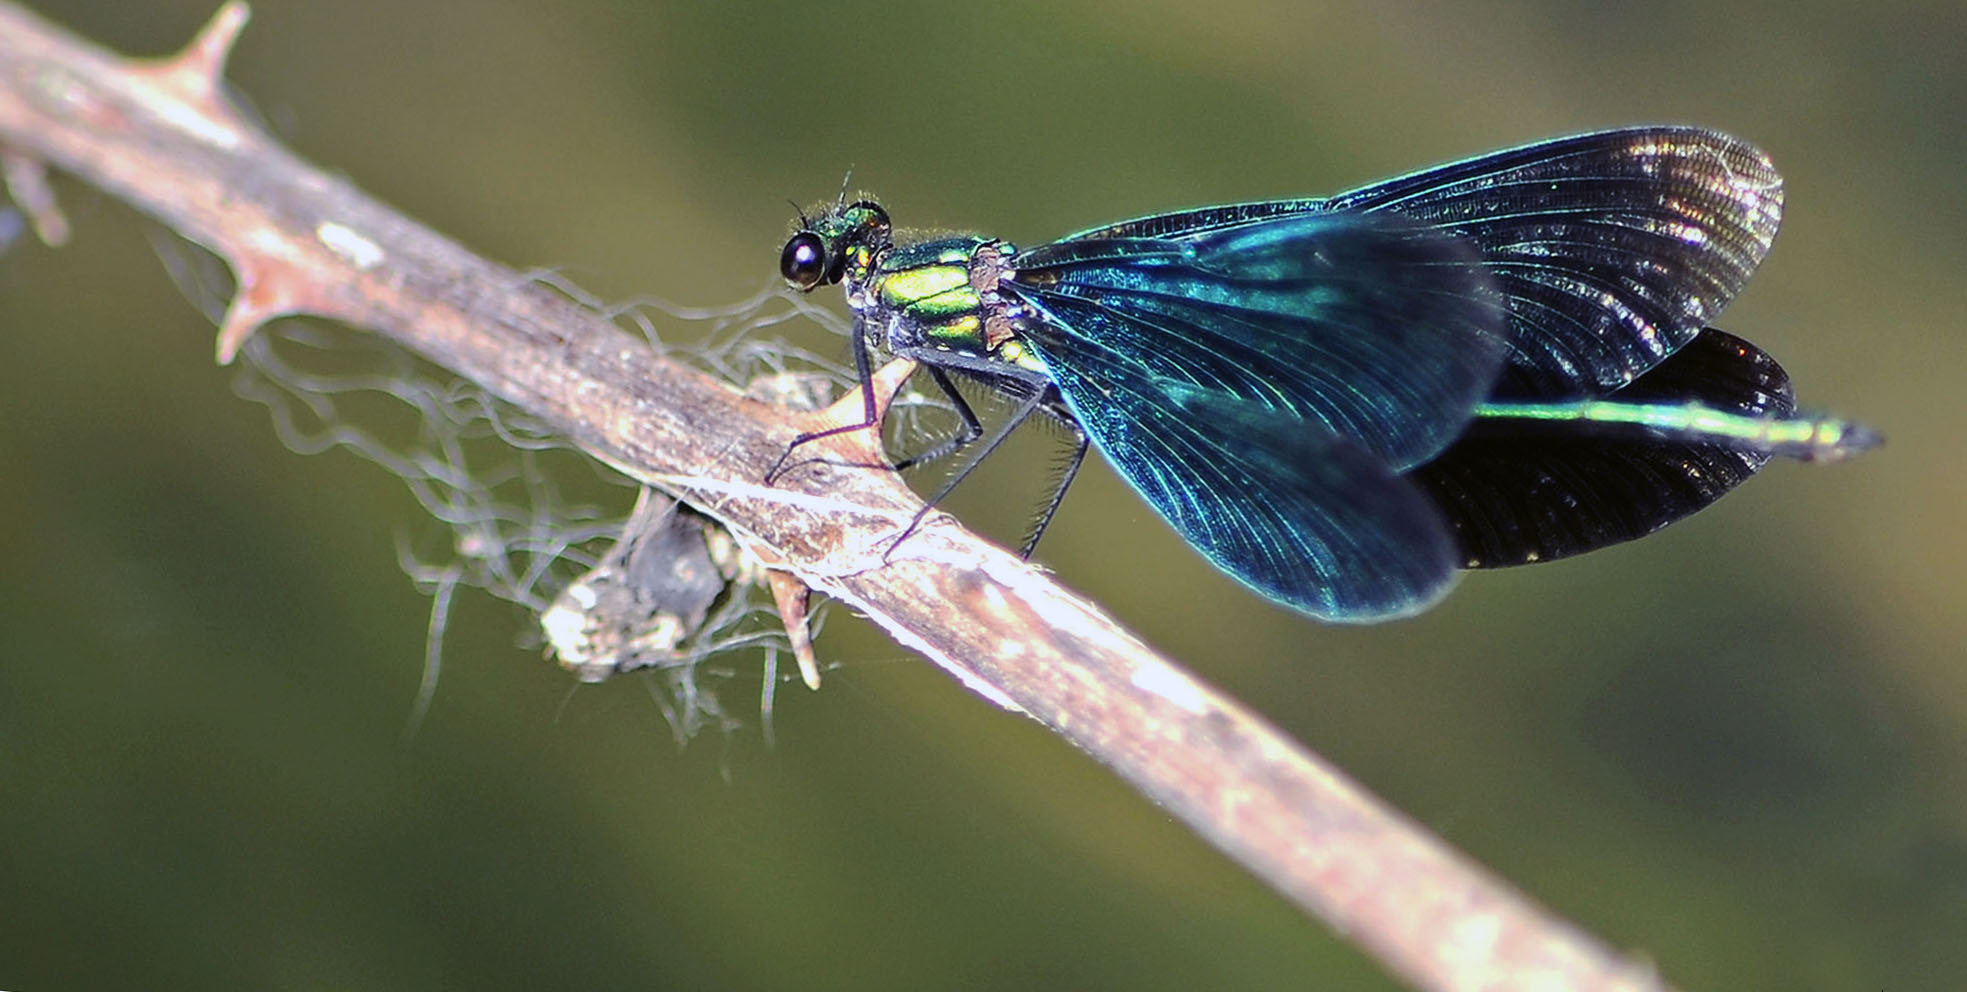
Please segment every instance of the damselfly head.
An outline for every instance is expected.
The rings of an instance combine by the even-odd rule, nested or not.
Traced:
[[[781,273],[790,287],[803,291],[838,283],[851,272],[857,278],[866,274],[878,254],[890,246],[891,226],[887,212],[874,200],[862,200],[846,205],[836,205],[817,217],[809,218],[801,213],[798,230],[787,241],[781,255]]]

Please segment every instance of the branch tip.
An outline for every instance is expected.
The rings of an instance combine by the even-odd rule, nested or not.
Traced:
[[[774,569],[767,572],[768,581],[780,616],[784,624],[803,681],[809,689],[817,691],[821,683],[820,671],[811,640],[808,622],[809,587],[791,572]]]

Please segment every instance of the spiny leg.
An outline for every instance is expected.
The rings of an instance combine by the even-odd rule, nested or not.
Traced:
[[[929,512],[933,509],[1005,441],[1014,430],[1039,409],[1046,398],[1046,391],[1040,388],[1027,397],[1003,424],[978,444],[979,450],[929,497],[910,522],[889,546],[889,554],[916,529]],[[942,379],[941,384],[948,388],[948,380]],[[972,443],[966,440],[959,447]],[[939,457],[949,452],[939,452]]]
[[[944,371],[933,365],[924,365],[925,369],[950,402],[963,423],[957,434],[924,451],[896,462],[894,467],[899,471],[943,458],[969,445],[983,435],[983,428],[979,419]]]
[[[1074,446],[1072,452],[1064,462],[1046,505],[1032,525],[1020,549],[1020,557],[1028,559],[1035,549],[1037,543],[1050,524],[1082,464],[1089,445],[1088,437],[1076,422],[1066,419],[1062,421],[1074,435]]]

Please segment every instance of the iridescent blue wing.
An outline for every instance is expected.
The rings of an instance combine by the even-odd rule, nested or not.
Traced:
[[[1040,316],[1020,332],[1045,363],[1072,410],[1103,449],[1115,437],[1101,426],[1116,407],[1143,406],[1122,413],[1151,426],[1157,404],[1138,384],[1150,381],[1185,384],[1298,417],[1399,469],[1426,461],[1453,440],[1490,389],[1508,349],[1499,299],[1470,245],[1391,216],[1324,214],[1281,218],[1177,240],[1137,238],[1054,243],[1017,255],[1001,286]]]
[[[1419,613],[1444,596],[1454,581],[1458,550],[1437,510],[1421,492],[1371,454],[1287,412],[1182,383],[1151,379],[1111,383],[1114,393],[1086,426],[1109,460],[1178,533],[1219,568],[1269,599],[1327,621],[1366,623]],[[1067,372],[1067,397],[1090,384]]]
[[[1479,418],[1467,436],[1409,476],[1435,503],[1454,531],[1463,567],[1500,567],[1562,558],[1647,535],[1705,507],[1761,469],[1768,454],[1717,443],[1597,435],[1589,422],[1510,432],[1488,430]],[[1775,360],[1746,341],[1712,328],[1611,397],[1617,400],[1678,406],[1694,403],[1725,412],[1780,418],[1794,412],[1789,378]]]
[[[1393,217],[1334,213],[1284,218],[1177,241],[1143,238],[1058,243],[1017,256],[1001,287],[1038,315],[1021,329],[1089,438],[1157,511],[1217,566],[1269,598],[1328,621],[1366,622],[1416,612],[1439,598],[1452,580],[1456,550],[1436,509],[1396,471],[1432,457],[1458,435],[1487,391],[1507,351],[1499,299],[1469,245]]]
[[[1520,397],[1599,394],[1619,388],[1688,342],[1733,298],[1768,252],[1781,218],[1782,179],[1762,151],[1728,135],[1690,127],[1640,127],[1556,139],[1461,161],[1375,184],[1334,197],[1239,204],[1148,217],[1083,232],[1075,238],[1208,238],[1225,229],[1305,213],[1391,210],[1476,243],[1509,303],[1514,349],[1500,387]]]

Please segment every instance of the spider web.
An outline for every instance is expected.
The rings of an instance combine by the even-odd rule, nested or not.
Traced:
[[[282,319],[259,330],[245,345],[232,386],[236,395],[266,406],[282,444],[302,455],[343,449],[399,478],[435,526],[418,525],[396,533],[398,563],[415,588],[432,600],[421,682],[409,725],[413,734],[434,699],[448,623],[459,590],[476,589],[524,609],[538,620],[520,642],[539,646],[585,682],[638,672],[679,744],[713,728],[728,736],[744,724],[719,696],[742,670],[730,661],[741,647],[763,653],[763,676],[757,709],[768,741],[779,657],[789,644],[763,587],[762,572],[715,523],[635,484],[586,455],[541,420],[378,336],[308,319]],[[823,404],[852,382],[850,371],[763,333],[800,319],[846,334],[840,317],[775,287],[724,308],[685,308],[652,298],[606,307],[554,271],[525,275],[639,335],[670,357],[686,360],[768,399],[810,407]],[[232,288],[216,258],[174,239],[155,241],[181,290],[216,321]],[[666,347],[656,331],[656,319],[689,329],[698,344]]]

